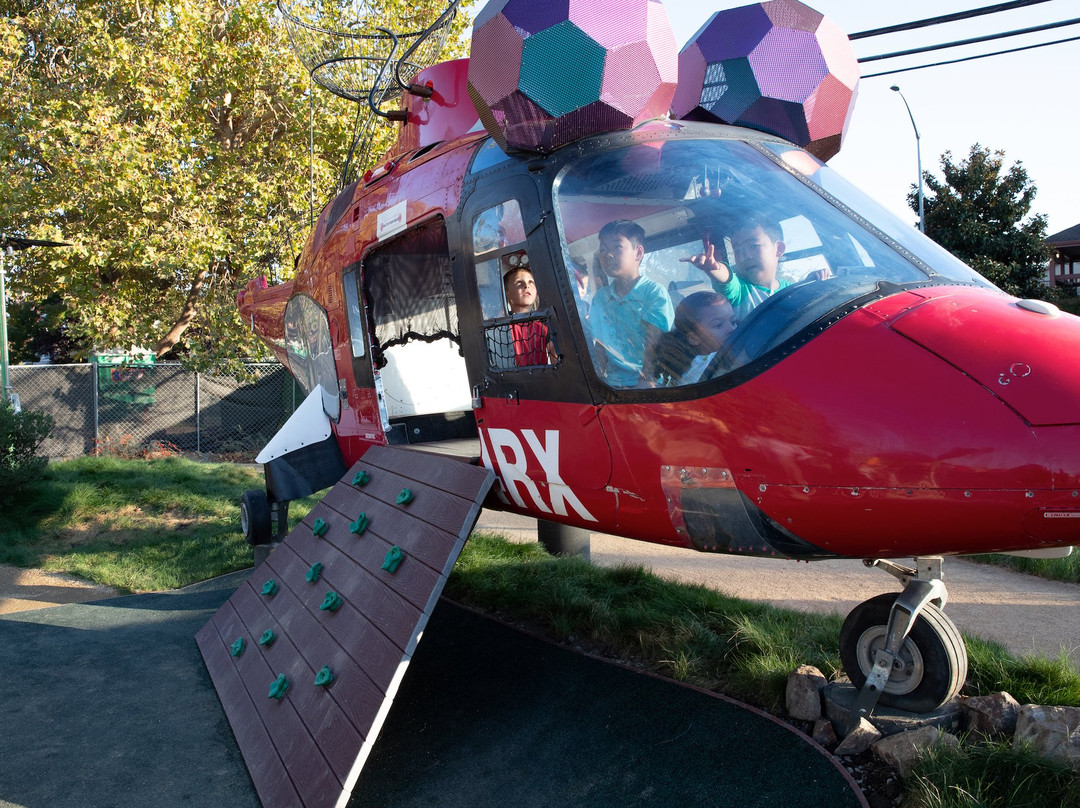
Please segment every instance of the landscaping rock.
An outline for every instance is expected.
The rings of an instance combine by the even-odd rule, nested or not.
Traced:
[[[834,751],[836,756],[851,756],[863,753],[882,737],[876,727],[864,718],[860,718],[857,725],[848,733]]]
[[[1020,707],[1014,739],[1014,747],[1028,745],[1036,752],[1045,756],[1064,760],[1076,767],[1080,767],[1080,708],[1073,707],[1028,705]]]
[[[1007,692],[1000,692],[990,695],[967,698],[962,702],[967,728],[988,736],[1012,735],[1015,731],[1021,705]]]
[[[891,766],[897,769],[902,776],[906,776],[912,763],[927,749],[938,744],[943,744],[957,749],[960,744],[957,738],[932,726],[925,727],[900,733],[883,738],[872,744],[871,748],[873,753]]]
[[[839,739],[832,723],[828,718],[822,718],[815,721],[812,733],[813,740],[825,748],[831,749],[838,743]]]
[[[793,718],[810,721],[816,721],[822,716],[821,693],[827,684],[827,680],[818,668],[810,665],[801,665],[788,676],[786,691],[786,706],[788,714]]]

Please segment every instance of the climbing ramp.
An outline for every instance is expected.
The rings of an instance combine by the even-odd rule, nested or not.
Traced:
[[[381,446],[370,449],[195,636],[264,808],[345,806],[366,761],[447,577],[477,519],[494,477],[489,470],[447,457]]]

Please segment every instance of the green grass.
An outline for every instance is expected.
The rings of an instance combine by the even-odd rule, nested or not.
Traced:
[[[1038,559],[997,554],[976,555],[967,557],[976,562],[995,565],[1044,578],[1072,583],[1080,583],[1080,550],[1074,549],[1072,554],[1063,558]]]
[[[1024,749],[1014,750],[1010,742],[994,742],[965,747],[962,751],[939,747],[922,756],[913,766],[905,782],[904,808],[1078,808],[1080,804],[1080,771],[1071,768],[1066,764],[1046,759]]]
[[[175,588],[250,566],[253,552],[240,535],[239,500],[244,489],[263,487],[262,473],[251,467],[219,463],[199,463],[178,457],[143,460],[127,460],[110,457],[87,457],[51,464],[44,480],[27,487],[23,496],[0,512],[0,562],[66,573],[127,592],[150,591]],[[302,518],[314,504],[313,500],[293,503],[290,508],[290,523]]]
[[[601,654],[635,661],[657,673],[729,694],[776,711],[782,706],[787,675],[800,664],[812,664],[832,679],[839,673],[838,638],[842,618],[797,612],[729,597],[708,588],[668,581],[638,567],[598,568],[576,558],[552,558],[537,544],[514,544],[498,537],[474,533],[449,579],[447,594],[461,602],[540,627],[558,641],[580,644]],[[969,661],[968,695],[1007,690],[1021,702],[1080,706],[1080,675],[1065,658],[1017,657],[995,643],[968,637]]]

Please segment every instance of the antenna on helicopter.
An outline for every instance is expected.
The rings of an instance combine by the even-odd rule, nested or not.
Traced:
[[[408,32],[396,33],[382,26],[386,15],[378,4],[369,0],[345,0],[339,3],[320,4],[314,0],[278,0],[277,5],[284,20],[292,48],[307,69],[312,82],[337,95],[358,104],[354,134],[339,184],[341,190],[352,180],[354,157],[365,152],[370,145],[376,117],[398,122],[407,118],[404,109],[383,110],[405,92],[430,96],[430,89],[412,84],[417,73],[433,64],[444,46],[461,0],[449,0],[434,22],[425,25],[425,4],[416,4],[412,17],[402,20]],[[313,143],[309,139],[309,160],[313,160]],[[312,100],[310,113],[313,130],[314,104]]]

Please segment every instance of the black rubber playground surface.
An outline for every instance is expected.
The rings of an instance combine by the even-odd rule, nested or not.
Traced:
[[[866,805],[845,774],[822,749],[762,714],[704,692],[631,671],[554,646],[444,601],[434,613],[378,742],[353,793],[349,806],[471,808],[566,806],[737,806],[741,808],[858,807]],[[0,618],[0,808],[166,808],[196,806],[256,807],[260,804],[193,637],[245,576],[245,572],[176,592],[133,596],[12,614]]]

